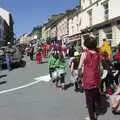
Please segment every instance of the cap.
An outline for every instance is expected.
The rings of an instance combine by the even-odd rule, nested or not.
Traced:
[[[74,56],[79,56],[80,55],[79,52],[74,52]]]

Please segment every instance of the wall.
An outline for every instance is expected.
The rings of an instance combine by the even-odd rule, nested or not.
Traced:
[[[64,37],[62,36],[66,36],[64,35],[68,34],[68,17],[67,16],[65,17],[59,21],[59,23],[57,25],[57,39],[60,40]]]

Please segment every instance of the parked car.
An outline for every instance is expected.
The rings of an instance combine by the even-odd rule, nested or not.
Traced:
[[[17,47],[16,46],[12,46],[12,48],[9,48],[6,46],[2,47],[0,49],[0,66],[2,67],[7,64],[6,63],[5,55],[6,53],[10,53],[10,54],[12,58],[12,65],[21,65],[23,61],[22,60],[23,57],[21,53]]]

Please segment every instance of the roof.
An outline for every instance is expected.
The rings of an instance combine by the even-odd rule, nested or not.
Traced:
[[[12,17],[11,13],[6,10],[2,8],[0,8],[0,16],[5,20],[8,25],[9,27],[10,25],[10,20]]]

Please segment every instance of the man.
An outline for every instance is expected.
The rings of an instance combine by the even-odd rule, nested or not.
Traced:
[[[12,46],[10,42],[8,42],[8,46],[5,52],[5,55],[7,68],[10,72],[12,69],[12,65],[11,67],[12,63],[12,56],[11,58],[12,54],[12,50],[11,52]]]

